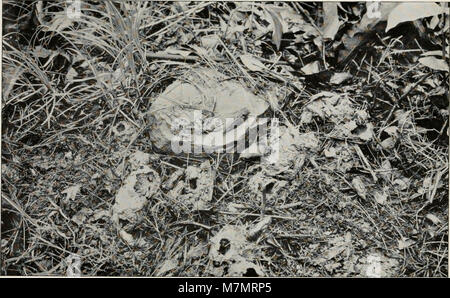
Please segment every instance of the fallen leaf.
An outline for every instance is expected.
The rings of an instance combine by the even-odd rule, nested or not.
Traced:
[[[352,179],[352,183],[351,183],[353,187],[357,193],[361,198],[366,199],[367,189],[366,185],[363,182],[360,177],[356,177]]]
[[[257,237],[264,229],[266,229],[271,222],[271,216],[265,216],[263,219],[250,229],[248,230],[248,234],[247,238],[252,240],[253,239]]]
[[[399,24],[404,22],[411,21],[441,14],[445,12],[441,6],[435,3],[431,2],[415,2],[413,3],[407,2],[401,3],[394,8],[392,10],[389,14],[386,28],[386,32],[395,27]]]
[[[81,185],[78,184],[70,187],[69,187],[62,192],[62,193],[67,195],[66,198],[66,200],[74,200],[79,192],[81,188]]]
[[[352,78],[352,75],[348,73],[344,72],[345,73],[334,73],[330,80],[330,83],[333,84],[340,84]]]
[[[169,260],[165,260],[160,268],[156,271],[155,275],[157,276],[161,276],[170,271],[178,267],[178,261],[174,259],[167,259]]]
[[[249,70],[254,71],[262,71],[266,68],[264,64],[257,59],[251,55],[247,54],[248,55],[242,55],[239,57],[243,63]]]
[[[134,242],[134,240],[133,236],[124,230],[120,230],[119,233],[120,236],[128,245],[133,246]]]
[[[376,202],[381,205],[384,205],[386,203],[387,199],[387,194],[384,192],[379,191],[375,191],[374,193],[374,197]]]
[[[312,74],[319,73],[320,71],[320,63],[319,61],[315,61],[308,64],[301,68],[301,71],[307,75]]]
[[[398,248],[401,250],[409,247],[414,244],[415,244],[415,241],[412,240],[407,238],[403,238],[400,240],[398,240]]]
[[[324,155],[328,158],[335,157],[336,155],[336,151],[334,147],[330,147],[329,149],[325,149],[324,151]]]
[[[381,144],[382,148],[386,150],[393,149],[395,146],[396,141],[395,140],[393,137],[389,137],[387,138],[381,142]]]
[[[433,224],[435,224],[436,225],[441,223],[442,221],[436,216],[432,214],[428,214],[427,213],[426,218],[433,222]]]
[[[373,135],[373,125],[370,123],[368,123],[363,129],[359,130],[356,134],[358,138],[364,141],[368,141],[372,139]]]
[[[393,184],[397,186],[399,190],[406,190],[408,187],[409,183],[409,179],[407,178],[400,179],[399,177],[399,179],[395,179],[393,182]]]
[[[367,11],[364,15],[358,27],[359,31],[362,32],[372,29],[375,26],[382,21],[386,21],[390,13],[399,3],[393,2],[379,2],[373,1],[375,2],[366,2]]]
[[[323,2],[324,18],[324,22],[322,27],[321,28],[322,34],[324,39],[331,39],[333,40],[335,36],[339,29],[340,24],[339,21],[338,15],[337,4],[336,2]]]
[[[423,57],[418,60],[420,63],[434,70],[444,71],[448,72],[449,71],[449,67],[446,61],[442,59],[437,58],[432,56],[426,56],[428,57]]]
[[[219,37],[216,35],[207,35],[209,36],[205,36],[201,37],[200,41],[202,46],[203,47],[207,49],[214,48],[215,46],[219,44]]]
[[[272,18],[273,22],[273,28],[274,26],[272,38],[273,42],[276,46],[277,50],[279,50],[280,49],[281,41],[283,33],[283,28],[280,20],[276,13],[272,11],[269,9],[267,9],[268,12]]]

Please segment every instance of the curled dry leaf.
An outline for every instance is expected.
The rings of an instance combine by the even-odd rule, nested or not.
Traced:
[[[320,72],[320,62],[318,61],[314,61],[310,63],[301,68],[301,71],[307,75],[318,73]]]
[[[385,204],[387,200],[387,196],[386,192],[377,190],[377,191],[374,192],[374,196],[375,200],[378,204],[383,205]]]
[[[272,19],[273,23],[273,32],[272,39],[278,51],[280,49],[281,41],[283,33],[283,27],[281,22],[276,12],[273,11],[269,9],[267,9],[267,11],[270,15]]]

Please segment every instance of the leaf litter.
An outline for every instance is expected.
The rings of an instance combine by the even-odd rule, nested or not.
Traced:
[[[431,130],[446,134],[442,127],[431,129],[424,123],[436,105],[436,114],[448,116],[447,102],[436,103],[447,93],[441,77],[449,68],[443,58],[446,40],[441,36],[449,24],[436,2],[413,14],[409,7],[391,3],[287,4],[237,3],[233,5],[217,4],[222,12],[209,20],[210,28],[202,28],[203,10],[208,4],[182,3],[173,5],[121,3],[115,7],[128,18],[94,24],[105,32],[114,32],[113,24],[139,24],[133,34],[133,42],[111,34],[115,42],[130,46],[103,45],[96,28],[90,28],[85,15],[82,22],[65,21],[42,1],[34,10],[43,31],[60,34],[77,46],[66,52],[43,44],[22,48],[29,52],[26,58],[12,55],[7,45],[4,92],[7,123],[2,146],[2,182],[8,194],[1,204],[27,215],[23,220],[42,224],[39,235],[59,248],[59,243],[68,243],[75,231],[83,246],[69,246],[92,264],[93,274],[128,274],[132,272],[162,276],[188,275],[233,276],[357,276],[380,277],[404,275],[445,275],[448,246],[444,245],[448,215],[439,208],[445,201],[448,172],[447,147],[438,142],[424,142]],[[266,144],[253,153],[206,155],[199,156],[170,154],[170,140],[179,132],[174,119],[187,119],[191,129],[203,124],[201,135],[211,138],[221,132],[211,119],[242,118],[245,124],[261,125],[264,116],[282,119],[278,133],[269,129],[270,144],[278,143],[276,149]],[[44,101],[46,123],[34,123],[34,111],[22,110],[14,102],[21,94],[31,76],[32,87],[38,82],[49,80],[49,86],[30,91]],[[39,150],[40,160],[26,155],[38,148],[53,147],[56,135],[39,128],[54,129],[53,120],[81,118],[69,123],[62,143],[70,148],[55,146],[55,153]],[[2,253],[9,257],[21,256],[27,263],[34,262],[18,249],[15,236],[2,240]],[[407,25],[421,33],[412,49],[396,31]],[[164,29],[156,29],[151,21],[154,6],[164,8],[171,16],[155,21]],[[25,63],[14,65],[21,59],[33,62],[42,73],[37,75],[24,70]],[[284,83],[293,82],[299,87],[293,92],[290,85],[273,83],[269,78],[284,77]],[[28,199],[24,202],[10,182],[20,184]],[[95,11],[113,7],[103,3],[85,4]],[[63,59],[67,73],[56,73],[54,66]],[[350,64],[335,65],[333,59],[344,60],[351,51]],[[50,272],[52,263],[42,261],[37,265]],[[269,96],[263,93],[275,85],[279,93]],[[64,92],[49,99],[50,87]],[[114,256],[106,264],[98,252]],[[44,136],[38,141],[29,140],[29,133]],[[436,46],[430,49],[424,42],[424,35]],[[283,55],[295,51],[288,63]],[[302,81],[302,75],[312,75],[313,80]],[[57,103],[49,112],[46,104]],[[381,42],[366,37],[378,35]],[[328,79],[321,80],[322,73],[330,74]],[[401,7],[406,13],[398,15]]]

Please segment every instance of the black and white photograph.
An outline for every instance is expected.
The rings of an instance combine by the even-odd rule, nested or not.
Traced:
[[[111,277],[218,278],[239,277],[235,284],[223,284],[222,292],[271,292],[272,284],[255,282],[260,278],[365,278],[448,277],[449,179],[449,2],[177,1],[98,1],[76,0],[52,1],[2,0],[1,127],[1,230],[0,277]],[[209,294],[214,288],[197,286],[180,279],[177,291]]]

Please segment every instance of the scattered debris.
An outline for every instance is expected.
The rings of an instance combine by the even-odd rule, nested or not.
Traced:
[[[357,269],[360,273],[361,276],[366,277],[378,278],[389,277],[396,277],[398,274],[397,267],[398,269],[399,261],[388,257],[382,254],[383,253],[372,253],[360,259],[360,264],[356,265]]]
[[[192,211],[205,210],[209,209],[212,198],[215,179],[215,170],[211,167],[210,162],[206,159],[199,167],[195,166],[189,166],[184,170],[177,170],[164,185],[165,190],[171,190],[168,192],[169,196],[178,201],[182,204],[188,206]],[[180,180],[176,183],[177,180],[184,175],[185,176],[185,180]]]
[[[122,219],[131,221],[135,221],[138,217],[136,213],[140,211],[151,197],[158,192],[160,184],[160,178],[158,174],[148,166],[144,165],[137,170],[132,172],[125,180],[122,187],[118,191],[115,198],[115,203],[113,207],[113,221],[119,227],[119,219]]]
[[[75,199],[77,195],[80,191],[81,187],[81,185],[77,184],[78,185],[74,185],[65,189],[62,193],[67,195],[66,196],[65,201],[71,201],[75,200]]]
[[[211,244],[209,256],[212,262],[210,270],[214,276],[244,276],[253,270],[253,273],[257,276],[264,276],[262,268],[255,262],[258,252],[258,247],[247,239],[254,237],[256,233],[260,233],[263,228],[268,225],[270,220],[265,219],[258,226],[251,229],[250,234],[246,228],[242,226],[238,226],[226,225],[210,240]]]

